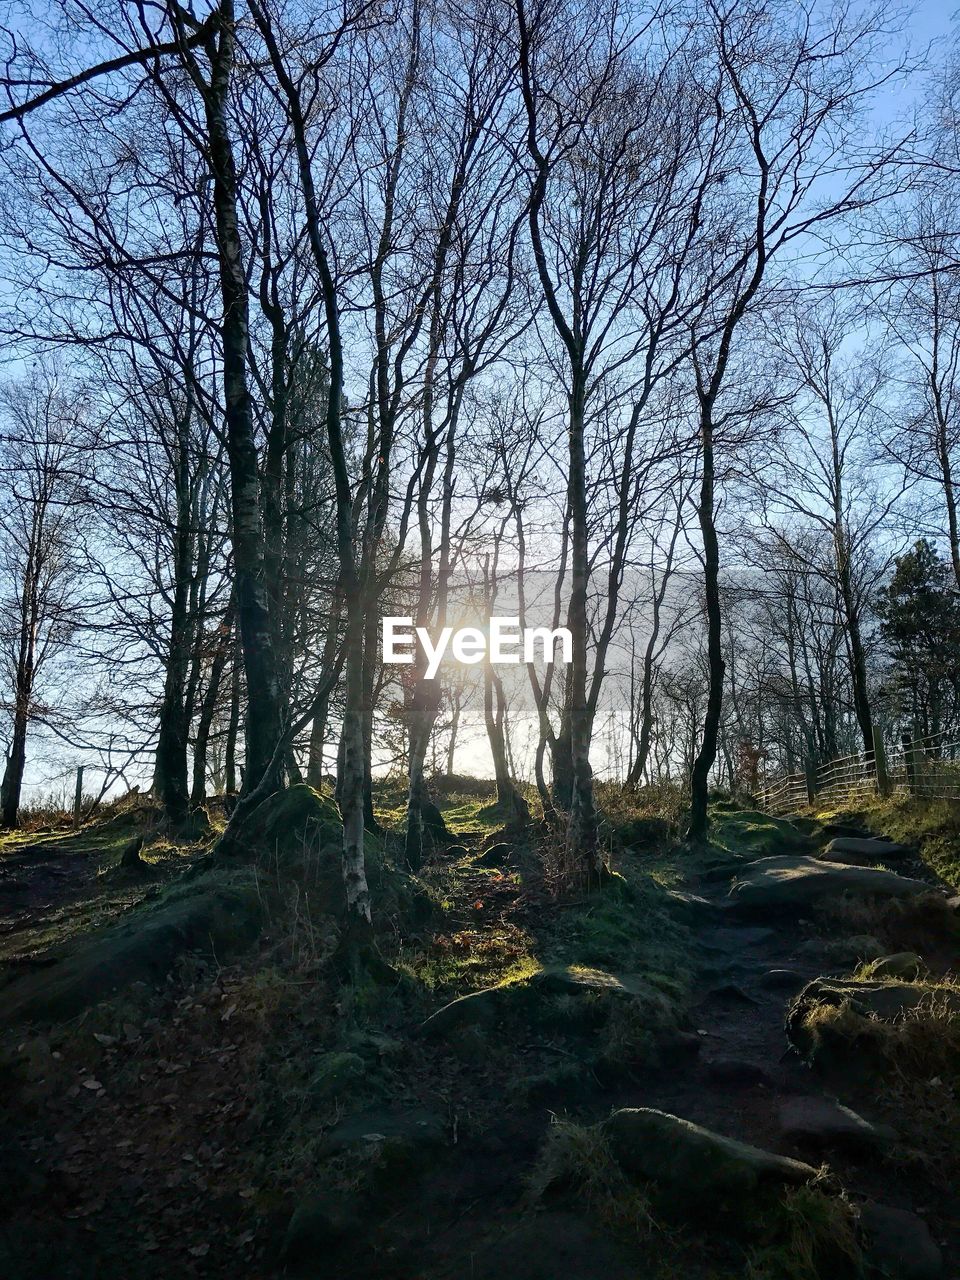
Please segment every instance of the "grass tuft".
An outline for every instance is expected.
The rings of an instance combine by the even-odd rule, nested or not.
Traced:
[[[546,1137],[540,1156],[530,1176],[529,1192],[537,1202],[564,1194],[574,1194],[581,1210],[610,1228],[648,1236],[658,1226],[651,1213],[649,1198],[644,1191],[629,1180],[609,1149],[606,1138],[600,1126],[585,1127],[560,1118],[554,1118]]]

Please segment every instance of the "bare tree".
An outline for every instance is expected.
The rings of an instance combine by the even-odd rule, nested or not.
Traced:
[[[37,368],[27,380],[4,387],[0,403],[0,480],[3,489],[0,510],[2,593],[0,597],[0,634],[3,638],[5,683],[9,689],[4,709],[10,721],[10,738],[0,792],[0,825],[16,827],[26,764],[27,735],[31,727],[51,721],[55,709],[42,699],[43,682],[61,659],[78,625],[81,596],[79,588],[79,503],[84,487],[84,464],[76,445],[78,420],[85,414],[82,392],[59,377],[54,369]]]

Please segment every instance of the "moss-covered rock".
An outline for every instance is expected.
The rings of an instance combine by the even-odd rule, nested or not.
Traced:
[[[742,867],[730,890],[729,901],[732,908],[743,915],[768,914],[772,912],[801,914],[826,899],[849,895],[867,899],[886,899],[907,898],[930,894],[930,886],[923,882],[886,871],[824,862],[812,857],[788,855],[761,859]]]
[[[275,856],[284,863],[292,859],[302,860],[317,850],[342,843],[342,822],[335,802],[305,784],[299,784],[267,797],[244,823],[244,833],[247,839],[259,846],[264,853]]]
[[[359,1054],[347,1051],[333,1051],[321,1055],[317,1061],[316,1068],[307,1088],[307,1100],[316,1104],[322,1104],[348,1091],[363,1080],[366,1073],[366,1063]]]
[[[768,1152],[724,1136],[682,1118],[649,1108],[631,1108],[616,1111],[602,1124],[608,1143],[618,1163],[631,1177],[654,1186],[660,1212],[694,1221],[733,1211],[741,1211],[764,1186],[799,1186],[817,1177],[815,1169],[805,1163]]]
[[[4,1019],[13,1022],[67,1018],[137,982],[157,983],[163,980],[180,957],[189,952],[201,952],[221,958],[239,952],[256,940],[262,925],[262,904],[253,878],[245,873],[191,881],[166,892],[149,905],[138,907],[119,923],[49,952],[50,966],[15,979],[5,988]]]
[[[421,1029],[423,1035],[434,1039],[468,1027],[494,1028],[501,1019],[521,1017],[526,1021],[571,1034],[591,1032],[608,1023],[614,1011],[629,1011],[632,1025],[639,1024],[652,1033],[676,1022],[676,1005],[667,994],[642,975],[609,973],[602,970],[576,966],[553,965],[539,969],[527,975],[457,998],[439,1009],[426,1020]]]
[[[870,837],[863,838],[853,837],[836,837],[829,842],[819,856],[824,860],[856,866],[873,866],[879,863],[895,862],[907,857],[911,851],[908,846],[894,842]]]
[[[804,852],[813,849],[813,842],[810,836],[798,830],[789,820],[758,811],[748,810],[736,810],[732,812],[714,812],[713,817],[713,837],[716,843],[740,851],[751,851],[757,856],[771,856],[792,852]]]
[[[881,957],[869,962],[860,976],[866,979],[897,980],[911,982],[918,979],[924,967],[920,956],[913,952],[900,952],[895,954]]]
[[[935,1075],[938,1061],[960,1050],[960,987],[944,983],[816,978],[803,989],[787,1012],[786,1027],[789,1040],[804,1057],[820,1066],[850,1065],[870,1071],[898,1059],[913,1059],[919,1068]]]
[[[651,815],[642,815],[629,818],[613,827],[615,833],[621,844],[626,848],[644,852],[660,848],[668,842],[672,835],[672,827],[669,819]]]
[[[306,890],[312,910],[338,918],[345,912],[346,902],[342,876],[342,821],[334,802],[303,783],[269,797],[247,818],[242,837],[252,848],[265,872],[281,881],[294,879]],[[381,839],[368,833],[365,839],[366,873],[372,901],[375,927],[384,932],[399,928],[411,933],[432,919],[437,907],[427,888],[418,878],[397,867],[386,857]]]

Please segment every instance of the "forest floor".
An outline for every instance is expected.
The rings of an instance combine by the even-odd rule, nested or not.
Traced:
[[[148,839],[142,869],[121,870],[119,852],[151,816],[138,800],[81,829],[20,832],[0,844],[0,1009],[4,1153],[0,1166],[0,1274],[25,1280],[226,1275],[401,1280],[733,1280],[807,1280],[871,1274],[906,1280],[959,1275],[960,1009],[951,1005],[960,943],[946,895],[957,882],[957,815],[902,805],[788,823],[728,807],[715,810],[712,844],[695,852],[671,839],[666,822],[611,805],[605,830],[616,877],[598,892],[559,893],[548,839],[506,830],[482,782],[437,796],[448,829],[416,878],[396,870],[400,794],[380,787],[381,837],[371,840],[370,869],[382,949],[397,979],[331,985],[326,967],[336,936],[328,803],[302,827],[304,795],[259,830],[260,855],[224,868],[209,858],[210,838],[186,845]],[[643,1180],[627,1180],[611,1157],[602,1122],[618,1108],[652,1108],[820,1169],[814,1188],[683,1213]],[[933,995],[923,1050],[874,1061],[870,1037],[852,1037],[846,1057],[796,1053],[785,1033],[785,1016],[810,979],[863,975],[862,962],[914,951]],[[909,906],[849,890],[800,910],[731,911],[730,884],[758,858],[817,854],[839,820],[912,843],[895,871],[930,884]],[[857,1113],[866,1128],[836,1126],[836,1100]]]

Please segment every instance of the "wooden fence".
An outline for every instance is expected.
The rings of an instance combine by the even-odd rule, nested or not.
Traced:
[[[960,799],[960,737],[954,729],[934,735],[920,736],[905,734],[893,748],[888,747],[879,733],[874,733],[874,752],[851,754],[818,766],[811,761],[802,773],[794,773],[767,782],[760,791],[760,808],[777,816],[797,813],[812,805],[837,806],[854,803],[872,795],[906,794],[934,798]]]

